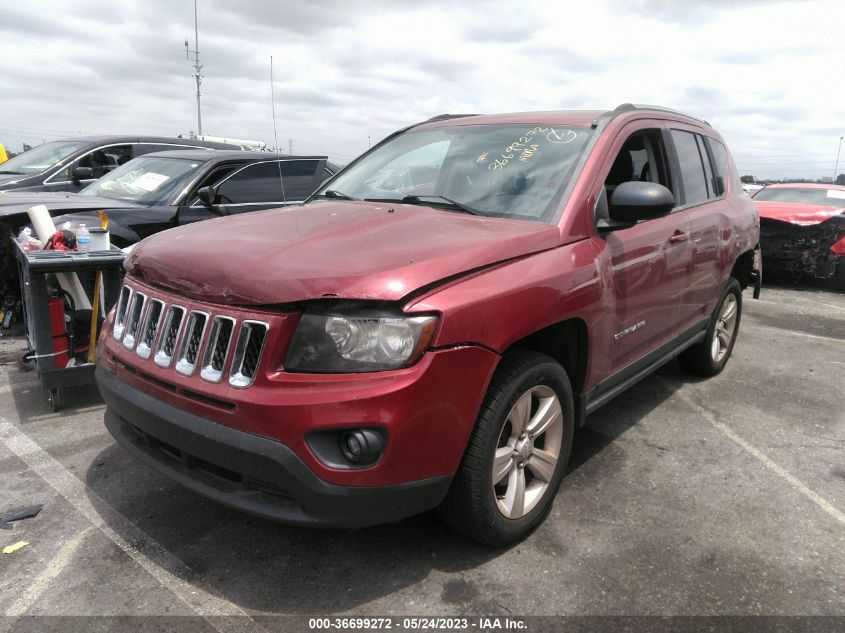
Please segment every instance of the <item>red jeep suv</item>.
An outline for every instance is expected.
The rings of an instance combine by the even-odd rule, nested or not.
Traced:
[[[107,404],[105,423],[118,442],[145,463],[191,489],[246,512],[295,525],[360,526],[397,520],[436,507],[451,526],[481,542],[499,547],[524,537],[547,517],[566,469],[575,430],[588,414],[676,355],[691,372],[713,376],[724,368],[737,337],[744,288],[760,284],[759,219],[721,137],[707,123],[671,110],[625,104],[612,111],[578,111],[437,117],[392,134],[322,186],[304,206],[222,218],[166,231],[143,241],[126,261],[127,279],[99,342],[98,384]]]

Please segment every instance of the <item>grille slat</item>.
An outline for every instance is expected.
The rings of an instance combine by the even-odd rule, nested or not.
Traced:
[[[126,349],[134,349],[136,342],[136,337],[146,304],[147,296],[140,292],[135,292],[131,301],[126,319],[125,333],[123,337],[123,344]]]
[[[219,382],[222,377],[234,330],[235,320],[230,317],[216,316],[213,320],[212,328],[204,355],[203,366],[200,374],[202,378],[211,382]]]
[[[255,321],[245,321],[241,326],[231,368],[229,382],[233,386],[242,388],[250,385],[256,376],[264,344],[269,327],[267,323]]]
[[[113,335],[127,349],[132,350],[143,359],[153,358],[156,365],[162,368],[172,367],[183,376],[192,376],[200,364],[200,378],[215,383],[221,381],[228,368],[229,384],[239,388],[247,387],[253,383],[258,373],[270,323],[248,319],[238,323],[236,318],[226,315],[214,315],[198,310],[190,310],[178,305],[166,305],[165,298],[151,297],[125,284],[121,291],[116,309]]]
[[[208,321],[208,314],[202,312],[194,311],[189,316],[181,344],[176,364],[176,370],[185,375],[191,375],[195,372],[200,346]]]
[[[113,336],[120,342],[125,331],[126,317],[133,291],[129,286],[124,286],[121,290],[115,314],[115,319],[113,331]]]
[[[173,305],[169,308],[166,315],[162,329],[162,334],[157,347],[154,359],[156,364],[161,367],[169,367],[171,363],[182,324],[184,320],[185,308]]]
[[[140,332],[140,339],[135,352],[142,358],[148,359],[151,355],[156,336],[164,309],[164,302],[158,299],[151,299]]]

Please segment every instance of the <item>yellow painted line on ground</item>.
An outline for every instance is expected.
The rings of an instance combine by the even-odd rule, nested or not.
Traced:
[[[17,599],[6,611],[5,615],[15,617],[23,615],[38,599],[44,592],[52,581],[70,564],[77,549],[88,535],[93,531],[94,527],[90,526],[65,543],[49,563],[45,570],[41,572],[29,586],[21,593]]]

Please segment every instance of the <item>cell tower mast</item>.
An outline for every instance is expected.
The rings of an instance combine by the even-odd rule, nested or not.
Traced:
[[[189,49],[189,39],[185,38],[186,58],[189,61],[194,61],[193,66],[195,70],[197,109],[198,131],[198,136],[202,136],[201,107],[201,92],[200,88],[202,80],[201,70],[203,67],[200,63],[200,55],[198,41],[197,0],[194,0],[195,26],[195,49]],[[193,53],[193,60],[190,58]]]

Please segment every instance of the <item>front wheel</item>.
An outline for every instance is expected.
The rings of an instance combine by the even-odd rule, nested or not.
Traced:
[[[690,372],[704,376],[715,376],[723,370],[731,354],[738,335],[742,304],[742,290],[737,280],[731,278],[718,303],[711,318],[704,340],[688,348],[679,355],[680,364]]]
[[[496,547],[502,547],[522,539],[539,526],[550,511],[569,458],[574,430],[574,410],[571,386],[563,368],[550,357],[534,352],[519,350],[505,355],[493,378],[464,457],[447,496],[439,511],[442,518],[456,530],[479,542]]]

